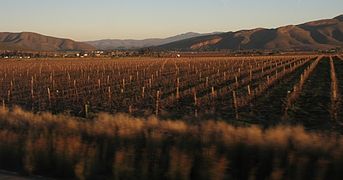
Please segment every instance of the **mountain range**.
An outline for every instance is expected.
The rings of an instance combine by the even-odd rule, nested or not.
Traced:
[[[125,40],[117,39],[107,39],[103,40],[91,41],[85,42],[97,48],[98,49],[104,50],[119,49],[132,49],[143,48],[162,45],[165,44],[182,40],[197,37],[208,35],[220,34],[219,33],[219,32],[204,34],[192,32],[182,34],[166,38],[152,38],[140,40],[129,39]]]
[[[88,50],[136,49],[149,47],[155,50],[172,51],[191,51],[226,50],[320,50],[336,48],[343,48],[343,14],[334,18],[314,21],[297,25],[290,25],[272,29],[260,28],[249,30],[244,30],[233,32],[227,32],[223,33],[219,32],[204,34],[191,32],[167,38],[154,38],[142,40],[124,40],[114,39],[83,42],[79,42],[69,39],[52,37],[30,32],[13,33],[9,32],[0,32],[0,50],[18,50],[41,51],[65,51]]]
[[[329,19],[314,21],[298,25],[290,25],[273,29],[260,28],[249,30],[245,30],[234,32],[228,32],[219,34],[197,37],[183,40],[166,44],[156,47],[156,49],[163,50],[197,51],[208,50],[219,50],[223,49],[238,50],[250,50],[254,49],[259,50],[261,49],[266,50],[316,50],[320,49],[343,48],[343,14],[332,19]]]
[[[86,43],[82,42],[77,42],[70,39],[59,38],[47,36],[31,32],[12,33],[8,32],[0,32],[0,50],[14,50],[37,51],[67,51],[72,50],[70,51],[81,50],[95,50],[96,48]]]

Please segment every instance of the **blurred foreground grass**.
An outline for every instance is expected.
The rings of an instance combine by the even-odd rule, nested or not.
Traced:
[[[145,119],[138,119],[123,114],[114,116],[106,114],[100,114],[92,120],[87,120],[61,115],[53,115],[48,113],[34,114],[16,108],[11,111],[5,109],[0,111],[0,169],[18,172],[28,175],[40,175],[48,177],[86,179],[247,179],[343,179],[343,139],[340,135],[314,132],[307,132],[301,127],[280,126],[268,129],[262,129],[256,126],[244,127],[235,127],[224,122],[216,121],[207,121],[196,124],[189,124],[183,121],[161,121],[153,117]]]

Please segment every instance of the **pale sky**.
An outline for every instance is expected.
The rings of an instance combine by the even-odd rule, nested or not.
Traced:
[[[0,0],[0,32],[20,32],[25,31],[41,33],[45,35],[68,38],[81,41],[104,39],[139,39],[171,36],[182,33],[189,32],[198,32],[202,33],[220,31],[224,32],[261,27],[269,28],[292,24],[298,24],[309,21],[319,19],[332,18],[343,13],[343,0]]]

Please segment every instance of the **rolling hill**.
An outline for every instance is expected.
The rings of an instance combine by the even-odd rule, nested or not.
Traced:
[[[107,39],[103,40],[91,41],[85,42],[97,48],[98,49],[106,50],[121,49],[128,49],[143,48],[152,46],[156,46],[182,40],[201,36],[208,35],[210,34],[203,34],[191,32],[190,32],[182,34],[166,38],[153,38],[141,40],[136,40],[130,39],[126,40],[116,39]],[[209,33],[212,34],[218,34],[216,33]]]
[[[319,20],[298,25],[292,25],[271,29],[260,28],[249,30],[245,30],[234,32],[229,32],[192,38],[166,44],[156,47],[157,50],[171,50],[190,51],[213,50],[229,49],[234,50],[312,50],[338,48],[343,48],[343,15],[341,15],[332,19]]]
[[[74,40],[51,37],[39,34],[30,32],[13,33],[7,32],[0,32],[0,50],[17,50],[40,51],[63,51],[86,50],[94,50],[94,47],[86,43],[73,41]]]

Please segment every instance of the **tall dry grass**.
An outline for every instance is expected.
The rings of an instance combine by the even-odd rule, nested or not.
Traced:
[[[63,178],[90,179],[313,179],[343,179],[343,139],[340,135],[306,131],[301,127],[280,126],[269,129],[262,129],[256,126],[246,127],[236,127],[221,121],[209,121],[196,124],[189,124],[183,121],[161,121],[153,117],[146,119],[139,119],[123,115],[112,116],[107,114],[99,114],[94,120],[86,120],[61,115],[41,114],[33,114],[17,108],[11,111],[0,109],[0,169],[22,172],[24,174],[35,174]]]

